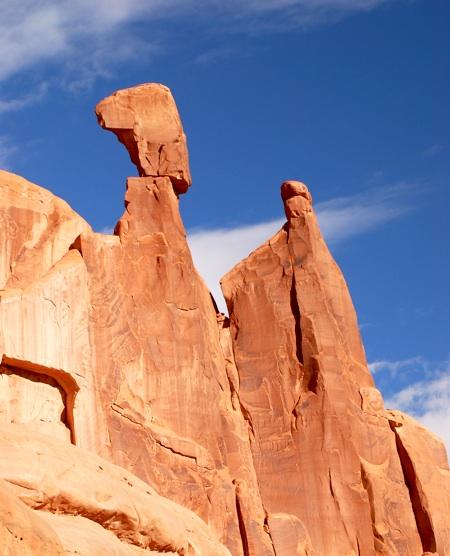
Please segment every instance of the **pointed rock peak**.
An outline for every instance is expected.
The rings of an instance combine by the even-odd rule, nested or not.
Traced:
[[[177,194],[185,193],[191,184],[187,144],[180,117],[174,100],[169,88],[161,84],[148,83],[130,88],[117,91],[100,102],[95,109],[99,124],[105,129],[112,131],[125,146],[133,163],[137,166],[140,176],[161,177],[165,176],[169,177]]]
[[[286,216],[288,220],[299,216],[303,213],[311,211],[312,203],[312,197],[306,185],[298,181],[290,180],[282,183],[281,188],[281,195],[284,205]]]

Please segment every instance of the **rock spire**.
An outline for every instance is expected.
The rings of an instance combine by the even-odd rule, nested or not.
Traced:
[[[179,196],[190,184],[186,142],[171,92],[162,85],[148,84],[115,93],[96,106],[100,124],[117,135],[138,167],[140,176],[127,179],[124,213],[111,236],[97,233],[64,202],[43,188],[9,172],[0,172],[0,553],[15,556],[104,556],[413,556],[450,554],[450,473],[443,443],[411,418],[399,412],[386,410],[368,368],[354,310],[346,282],[322,238],[307,186],[297,181],[284,182],[280,190],[288,222],[270,239],[227,273],[222,282],[230,318],[218,313],[207,287],[194,267],[179,209]]]
[[[121,143],[126,147],[132,161],[136,165],[140,176],[157,177],[169,177],[177,193],[185,193],[191,184],[186,136],[183,131],[180,117],[174,100],[170,90],[164,85],[152,83],[148,83],[119,91],[104,99],[96,107],[96,113],[99,123],[103,128],[113,132]]]

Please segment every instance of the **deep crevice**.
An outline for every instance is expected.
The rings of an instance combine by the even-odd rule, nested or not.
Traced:
[[[296,355],[297,359],[302,366],[304,362],[302,347],[301,315],[296,293],[295,280],[295,275],[293,272],[290,293],[290,303],[291,311],[293,315],[295,322],[295,333],[296,351]]]
[[[210,298],[216,314],[220,313],[219,309],[218,308],[217,304],[214,297],[213,296],[211,292],[209,292]]]
[[[430,517],[427,511],[423,506],[419,491],[419,487],[417,483],[417,478],[412,461],[396,429],[395,423],[389,422],[390,426],[395,435],[397,450],[401,465],[405,483],[408,489],[414,515],[416,522],[418,532],[421,540],[423,551],[433,553],[437,550],[435,537]]]
[[[250,556],[249,549],[248,539],[243,516],[240,502],[238,494],[236,490],[235,496],[236,510],[238,521],[238,523],[244,556]]]
[[[306,365],[304,369],[305,373],[304,378],[304,383],[307,389],[312,392],[317,393],[318,389],[320,372],[320,366],[318,361],[316,357],[310,357],[309,364],[307,368]]]

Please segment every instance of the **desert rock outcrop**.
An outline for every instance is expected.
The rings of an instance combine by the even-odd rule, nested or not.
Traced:
[[[96,108],[96,112],[99,122],[102,127],[115,133],[118,138],[126,147],[132,161],[137,167],[141,176],[159,177],[166,176],[170,178],[177,193],[185,193],[191,184],[191,180],[186,139],[176,105],[169,89],[163,85],[150,83],[118,91],[111,96],[101,101]]]
[[[354,309],[343,277],[321,237],[307,186],[299,182],[284,182],[281,192],[288,223],[224,277],[222,283],[230,318],[219,313],[205,283],[194,268],[179,210],[179,197],[190,185],[186,141],[171,92],[163,85],[149,84],[117,92],[100,103],[96,110],[100,125],[114,132],[127,148],[141,175],[127,179],[124,212],[112,235],[95,233],[84,220],[50,192],[8,172],[0,172],[0,515],[1,555],[135,555],[170,554],[182,556],[420,556],[425,553],[449,555],[450,474],[443,444],[414,420],[398,412],[386,410],[367,367]]]
[[[229,307],[235,359],[240,380],[239,397],[252,426],[251,445],[263,504],[269,516],[287,514],[285,520],[277,519],[277,527],[285,527],[286,534],[274,541],[276,553],[290,554],[286,544],[294,519],[298,524],[298,539],[301,544],[306,531],[317,554],[398,554],[419,555],[435,546],[424,539],[434,535],[432,520],[420,518],[413,502],[407,477],[388,413],[384,410],[382,398],[368,370],[353,307],[344,279],[322,239],[312,207],[312,198],[306,186],[298,182],[287,182],[282,185],[281,193],[288,222],[278,233],[225,276],[221,284]],[[443,480],[449,476],[442,456],[437,449],[427,453],[427,462]],[[442,524],[437,528],[445,535]]]

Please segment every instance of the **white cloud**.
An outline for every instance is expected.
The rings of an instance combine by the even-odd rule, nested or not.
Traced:
[[[250,0],[246,2],[234,0],[224,3],[218,0],[97,0],[93,2],[89,0],[0,0],[0,79],[5,79],[41,63],[54,63],[64,67],[75,67],[76,71],[92,76],[105,74],[110,66],[142,55],[143,40],[129,27],[134,24],[184,16],[183,24],[191,17],[208,29],[213,25],[217,32],[236,31],[253,33],[265,30],[277,31],[343,16],[351,13],[371,10],[391,0]],[[152,52],[155,43],[145,42]]]
[[[40,101],[45,95],[48,89],[48,82],[43,82],[37,86],[34,90],[26,94],[16,98],[0,98],[0,113],[10,112],[12,111],[19,110],[25,107],[36,103]]]
[[[302,28],[307,28],[315,25],[333,22],[337,21],[349,15],[360,12],[367,12],[395,0],[249,0],[245,2],[235,0],[227,4],[231,15],[228,28],[235,32],[247,32],[253,34],[264,32],[277,32]]]
[[[340,197],[319,203],[315,207],[323,235],[330,244],[338,243],[353,236],[365,233],[387,222],[397,218],[409,210],[402,197],[407,192],[411,192],[414,186],[406,183],[400,183],[395,185],[374,188],[357,195]]]
[[[448,362],[441,368],[432,373],[431,378],[413,383],[398,392],[385,402],[386,407],[403,411],[410,414],[416,418],[432,431],[443,439],[447,447],[448,454],[450,451],[450,362]]]
[[[394,361],[382,360],[374,361],[368,365],[370,370],[373,374],[385,371],[389,373],[391,376],[395,376],[398,371],[406,369],[412,366],[423,368],[425,363],[422,357],[418,356],[406,359]]]
[[[142,43],[125,32],[123,28],[126,24],[142,17],[151,18],[166,9],[162,6],[173,3],[154,0],[147,2],[140,0],[99,0],[92,2],[85,0],[17,0],[13,3],[8,0],[0,0],[0,78],[4,79],[43,62],[77,63],[77,72],[83,72],[86,67],[90,71],[99,70],[98,64],[99,56],[104,62],[106,57],[105,48],[109,50],[107,60],[108,65],[118,55],[119,61],[124,59],[124,51],[128,52],[127,58],[136,52],[135,48]],[[122,34],[111,42],[120,29]]]
[[[210,289],[221,311],[226,312],[225,302],[219,284],[221,277],[237,263],[272,236],[284,223],[284,219],[276,219],[267,222],[227,229],[199,230],[188,233],[188,239],[196,267]]]
[[[329,244],[337,244],[352,237],[369,231],[404,214],[408,209],[402,198],[406,190],[411,190],[411,186],[404,184],[388,187],[382,187],[357,195],[337,198],[316,204],[315,208],[324,237]],[[284,223],[285,219],[274,219],[269,221],[231,228],[191,230],[188,237],[196,266],[208,285],[220,309],[225,312],[225,305],[219,284],[220,278],[236,264],[273,235]]]

